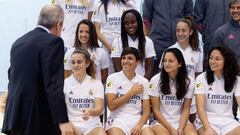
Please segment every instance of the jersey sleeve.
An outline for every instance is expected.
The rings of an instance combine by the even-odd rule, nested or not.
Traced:
[[[114,40],[112,44],[111,54],[111,58],[120,58],[121,57],[122,49],[121,45],[123,45],[119,42],[121,42],[120,38],[118,38]]]
[[[203,70],[203,56],[202,52],[198,52],[198,63],[197,63],[195,72],[202,72]]]
[[[90,12],[94,10],[95,2],[95,0],[89,0],[90,2],[88,8],[89,13]]]
[[[160,93],[159,84],[160,74],[158,74],[154,76],[150,81],[148,88],[148,94],[151,96],[160,97]]]
[[[95,22],[102,23],[102,18],[105,19],[105,15],[103,14],[105,14],[102,9],[103,9],[103,5],[97,4],[98,5],[94,7],[92,21]]]
[[[63,1],[61,0],[51,0],[52,5],[53,4],[60,5],[60,1]]]
[[[146,50],[146,58],[148,58],[156,56],[155,50],[154,47],[152,40],[146,37],[146,48],[145,46]]]
[[[101,48],[101,52],[102,50],[101,54],[102,54],[100,62],[102,63],[100,63],[101,69],[105,69],[109,67],[110,63],[109,65],[109,57],[107,53],[104,49]]]
[[[133,9],[137,10],[137,4],[135,0],[129,0],[128,3],[130,7],[128,8]]]
[[[194,95],[195,81],[194,79],[189,77],[190,78],[190,82],[188,91],[184,97],[185,98],[192,98]]]
[[[148,89],[149,85],[149,81],[146,79],[145,83],[144,81],[144,86],[143,99],[149,99]]]
[[[96,87],[96,93],[95,98],[100,98],[104,99],[104,90],[103,86],[101,82],[97,80],[94,81],[96,81],[95,85],[96,85],[95,89]]]
[[[205,89],[206,86],[204,85],[206,85],[203,80],[205,79],[204,76],[206,74],[200,74],[196,79],[195,85],[195,89],[194,94],[206,94],[206,89],[205,91],[206,87]]]
[[[235,92],[234,93],[235,97],[236,97],[240,96],[240,77],[237,77],[236,83],[234,89],[235,87]]]
[[[117,79],[113,77],[115,76],[111,75],[109,76],[108,76],[106,84],[106,94],[109,93],[117,94],[117,88],[115,83],[117,82],[114,82],[118,80]]]
[[[67,77],[64,81],[64,84],[63,91],[65,95],[66,96],[68,89],[68,83],[67,79],[68,79]]]
[[[71,70],[71,55],[73,51],[71,48],[70,50],[69,50],[65,53],[64,60],[64,70]]]

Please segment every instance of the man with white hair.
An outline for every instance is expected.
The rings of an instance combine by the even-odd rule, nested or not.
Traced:
[[[63,92],[64,76],[63,60],[64,58],[64,47],[63,40],[59,37],[61,32],[64,16],[62,8],[60,6],[52,5],[45,5],[40,12],[37,28],[29,32],[18,39],[13,43],[10,54],[10,67],[8,73],[9,77],[8,94],[2,132],[6,134],[13,135],[73,135],[74,131],[71,124],[68,121],[67,111]]]

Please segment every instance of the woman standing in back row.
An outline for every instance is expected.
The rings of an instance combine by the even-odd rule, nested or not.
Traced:
[[[55,4],[59,5],[63,8],[64,12],[64,20],[61,36],[63,38],[65,47],[68,49],[72,48],[74,44],[74,37],[77,26],[78,23],[83,19],[87,19],[91,20],[92,15],[94,6],[95,6],[95,0],[52,0],[52,3]]]
[[[152,40],[144,35],[143,28],[143,24],[142,19],[140,14],[137,10],[131,9],[126,11],[125,11],[122,16],[121,25],[121,36],[114,40],[112,46],[111,56],[113,60],[115,71],[120,71],[122,68],[120,62],[120,57],[122,52],[124,48],[129,47],[133,47],[137,49],[141,52],[142,56],[142,59],[141,59],[139,64],[136,69],[136,72],[141,75],[150,80],[152,76],[153,66],[153,57],[156,55],[155,52]]]
[[[96,78],[104,83],[105,83],[106,79],[108,75],[109,60],[107,54],[98,44],[96,31],[94,25],[90,20],[85,19],[81,21],[80,21],[78,25],[77,26],[77,30],[76,30],[74,47],[69,50],[65,53],[64,67],[65,71],[64,70],[65,76],[65,78],[71,75],[71,56],[72,52],[76,49],[83,49],[87,50],[90,54],[95,66],[96,70]]]
[[[111,61],[110,54],[113,40],[120,36],[121,26],[121,17],[123,12],[129,9],[136,9],[136,4],[134,0],[100,0],[100,4],[95,7],[94,16],[93,14],[93,19],[92,19],[95,24],[96,29],[98,38],[101,42],[103,47],[109,54],[110,64],[109,73],[113,73],[114,71],[112,60]]]

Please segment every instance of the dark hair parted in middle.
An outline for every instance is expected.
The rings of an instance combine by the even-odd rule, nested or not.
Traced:
[[[125,16],[129,13],[131,13],[136,17],[137,23],[137,28],[136,35],[139,41],[138,44],[138,48],[142,54],[142,60],[140,61],[143,61],[145,57],[145,49],[146,41],[143,29],[143,22],[140,14],[137,10],[131,9],[129,10],[127,10],[123,12],[121,22],[121,37],[123,48],[123,49],[127,47],[129,47],[128,40],[128,34],[125,28],[124,21]]]
[[[181,65],[179,68],[179,69],[176,76],[176,86],[175,86],[177,91],[176,92],[176,96],[178,100],[183,99],[186,94],[187,93],[190,82],[190,78],[189,80],[188,75],[184,58],[180,50],[176,48],[170,48],[166,50],[165,50],[162,61],[163,67],[160,74],[160,80],[159,87],[161,92],[165,95],[171,94],[170,85],[169,86],[170,79],[169,75],[166,71],[164,67],[164,60],[166,53],[173,53],[177,60]]]
[[[206,71],[207,77],[206,75],[207,82],[209,85],[213,83],[215,81],[214,78],[214,73],[211,69],[209,63],[210,58],[212,51],[216,50],[220,51],[220,52],[224,58],[223,76],[224,78],[224,88],[226,92],[231,92],[237,79],[237,76],[239,76],[239,68],[238,61],[236,55],[231,49],[224,45],[217,45],[210,50],[208,54],[208,61],[206,69]]]
[[[142,55],[139,51],[139,50],[133,47],[127,47],[125,48],[124,48],[121,54],[121,60],[122,58],[122,57],[129,54],[133,54],[135,56],[137,61],[142,59]]]
[[[89,47],[92,51],[93,50],[99,47],[100,47],[98,43],[98,41],[95,27],[93,23],[90,20],[84,19],[82,21],[81,20],[77,26],[76,32],[75,35],[75,39],[74,46],[77,50],[78,49],[82,48],[82,45],[78,37],[79,30],[80,26],[81,25],[83,24],[88,26],[89,28]]]

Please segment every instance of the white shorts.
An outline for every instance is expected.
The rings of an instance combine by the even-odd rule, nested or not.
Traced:
[[[224,135],[231,131],[237,127],[240,126],[240,123],[234,119],[230,119],[230,118],[227,120],[222,121],[222,123],[217,124],[210,121],[209,121],[212,128],[216,131],[218,135]],[[195,124],[196,129],[199,130],[202,126],[203,128],[203,125],[201,121],[199,120],[201,119],[196,119]]]
[[[132,128],[138,123],[139,119],[129,119],[113,118],[109,117],[106,123],[106,131],[110,129],[111,128],[116,127],[121,129],[126,135],[130,135],[131,133]],[[145,124],[144,125],[142,129],[144,129],[145,128],[150,126],[146,124]]]
[[[86,135],[90,132],[95,128],[99,127],[103,128],[103,127],[101,123],[93,123],[85,125],[79,124],[74,123],[74,125],[75,127],[80,129],[83,135]]]

